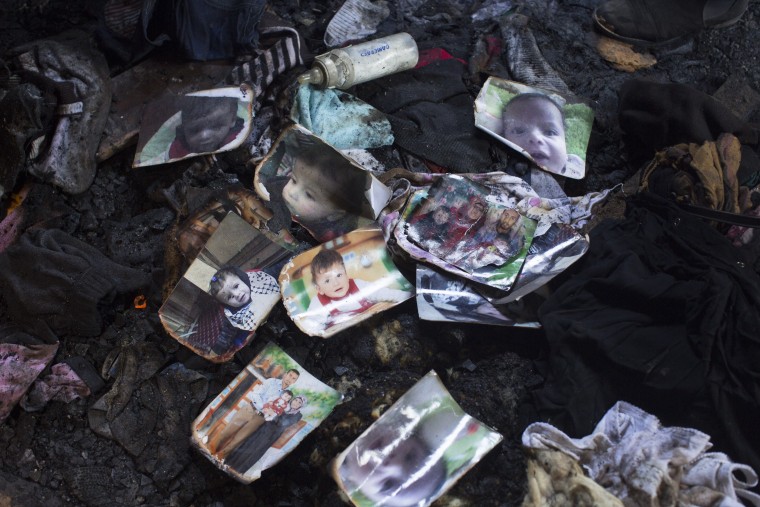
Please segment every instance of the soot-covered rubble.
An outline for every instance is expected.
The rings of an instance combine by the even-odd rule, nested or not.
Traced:
[[[328,339],[307,337],[294,326],[281,305],[274,309],[252,343],[227,364],[214,364],[203,360],[166,335],[156,313],[187,264],[172,241],[177,224],[185,217],[166,195],[175,182],[201,190],[219,188],[236,179],[249,185],[253,168],[224,156],[209,170],[187,163],[131,169],[134,148],[127,147],[98,165],[94,181],[84,193],[72,196],[22,173],[34,185],[23,205],[27,209],[25,225],[60,229],[94,247],[118,264],[138,270],[150,280],[145,291],[147,306],[135,305],[134,293],[118,294],[97,304],[103,331],[95,336],[62,335],[53,364],[72,357],[84,357],[104,383],[88,397],[67,403],[51,402],[35,413],[17,407],[0,427],[0,503],[11,505],[192,505],[202,507],[249,505],[294,506],[346,506],[328,470],[328,463],[427,371],[434,369],[466,412],[501,432],[505,439],[435,504],[453,506],[520,505],[526,490],[526,463],[519,437],[528,422],[519,410],[528,390],[543,381],[533,362],[545,359],[547,343],[541,330],[420,321],[412,300]],[[190,424],[203,407],[252,359],[262,343],[275,342],[316,377],[344,394],[343,403],[284,460],[253,484],[243,485],[228,477],[190,446]],[[568,196],[609,188],[629,177],[637,168],[628,165],[617,117],[617,91],[632,74],[617,69],[600,57],[591,21],[595,0],[567,3],[537,0],[512,3],[529,19],[528,25],[545,59],[576,95],[590,99],[596,116],[588,152],[588,176],[582,180],[565,182]],[[732,28],[708,31],[680,46],[652,52],[656,64],[636,71],[638,77],[687,84],[707,94],[747,100],[731,105],[747,119],[757,121],[757,97],[752,88],[760,76],[756,46],[760,4],[752,3],[742,20]],[[404,2],[388,2],[392,14],[378,27],[378,36],[408,30],[422,47],[443,47],[458,58],[474,62],[477,44],[485,34],[502,34],[495,22],[473,24],[470,16],[481,2],[431,1],[419,3],[412,16],[403,16]],[[0,39],[3,51],[72,28],[93,29],[97,7],[83,2],[17,0],[2,8]],[[313,54],[322,52],[324,29],[342,2],[272,2],[270,8],[301,32]],[[92,416],[91,405],[106,394],[124,410],[110,429],[110,438]],[[486,66],[466,75],[466,82],[474,97],[488,73],[508,77],[509,63],[501,52]],[[0,301],[0,326],[14,322],[6,301]],[[312,243],[308,235],[296,230],[298,239]]]

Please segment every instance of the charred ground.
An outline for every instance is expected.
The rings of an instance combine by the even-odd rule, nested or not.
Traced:
[[[156,192],[182,176],[185,166],[148,170],[131,170],[131,149],[101,164],[93,187],[78,197],[65,196],[52,188],[32,195],[28,204],[40,219],[94,245],[117,262],[143,269],[154,278],[147,309],[135,309],[131,300],[114,300],[100,306],[105,328],[98,338],[63,336],[56,360],[83,355],[100,371],[107,385],[88,399],[65,404],[53,402],[37,413],[16,409],[0,429],[0,489],[18,505],[55,505],[345,506],[328,471],[329,462],[373,421],[372,413],[389,405],[429,370],[434,368],[466,411],[502,432],[505,440],[459,482],[437,505],[510,506],[521,503],[525,486],[525,463],[518,440],[526,422],[520,418],[519,405],[529,388],[542,381],[532,362],[544,354],[542,332],[471,325],[441,324],[419,321],[412,301],[327,340],[302,335],[279,306],[258,333],[252,349],[225,366],[203,362],[166,335],[156,315],[167,281],[180,272],[182,260],[167,254],[176,214]],[[345,393],[344,403],[287,458],[248,487],[230,479],[189,446],[189,424],[204,405],[233,378],[260,345],[272,339],[318,378]],[[589,176],[582,182],[570,182],[565,189],[572,195],[613,186],[637,169],[627,165],[617,118],[617,90],[632,74],[613,69],[596,51],[590,15],[597,2],[589,0],[566,3],[536,0],[523,2],[522,12],[532,18],[529,25],[548,63],[558,71],[575,93],[592,101],[596,115],[589,151]],[[746,15],[732,28],[708,31],[681,47],[654,52],[658,61],[653,67],[637,71],[637,76],[690,85],[706,93],[735,98],[746,92],[747,83],[758,83],[760,76],[756,47],[760,5],[752,2]],[[58,0],[7,1],[0,17],[0,48],[4,53],[12,47],[71,28],[90,30],[96,24],[96,4]],[[419,10],[419,17],[436,20],[421,28],[397,15],[398,2],[391,2],[392,15],[382,28],[388,31],[411,30],[420,44],[442,46],[466,59],[479,35],[492,27],[472,27],[468,15],[479,2],[430,1]],[[124,387],[136,399],[134,416],[124,424],[136,443],[130,451],[90,430],[87,408],[113,386],[114,378],[124,379]],[[273,9],[303,32],[313,52],[321,51],[321,33],[341,2],[273,2]],[[203,375],[208,388],[174,377],[163,382],[140,378],[138,363],[117,372],[107,370],[115,353],[135,354],[141,362],[148,352],[164,367],[178,362]],[[250,180],[250,169],[228,168],[244,182]],[[211,176],[196,185],[220,185],[219,179]],[[0,300],[0,323],[11,318]]]

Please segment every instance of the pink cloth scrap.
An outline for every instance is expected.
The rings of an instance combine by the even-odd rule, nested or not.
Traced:
[[[53,358],[58,348],[58,344],[43,344],[27,346],[9,343],[0,343],[0,423],[4,421],[16,404],[28,390],[30,386]]]

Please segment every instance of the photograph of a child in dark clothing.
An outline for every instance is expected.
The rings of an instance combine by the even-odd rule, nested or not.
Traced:
[[[256,169],[256,187],[258,192],[267,194],[274,217],[269,223],[269,228],[276,233],[282,227],[287,227],[292,219],[302,225],[320,242],[325,242],[358,228],[372,223],[375,213],[368,197],[370,188],[382,187],[370,174],[354,164],[334,148],[302,129],[292,128],[282,134],[268,156]]]
[[[154,165],[178,160],[191,156],[233,149],[243,142],[250,128],[251,123],[250,110],[250,101],[242,100],[239,89],[233,88],[229,93],[235,95],[212,95],[194,94],[165,98],[147,108],[143,118],[138,146],[134,166]]]
[[[176,131],[176,137],[169,149],[169,159],[180,158],[192,153],[206,153],[213,152],[234,141],[243,128],[243,119],[237,117],[238,100],[231,97],[214,97],[184,96],[181,102],[181,122]]]

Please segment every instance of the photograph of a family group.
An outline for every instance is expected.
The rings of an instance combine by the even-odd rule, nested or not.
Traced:
[[[451,396],[435,372],[431,371],[404,394],[376,421],[335,459],[332,470],[335,480],[354,504],[359,507],[373,507],[379,505],[399,507],[426,507],[443,494],[487,453],[502,440],[502,435],[465,413]]]
[[[249,86],[243,84],[239,87],[229,87],[200,91],[184,95],[165,95],[146,106],[142,116],[138,141],[133,167],[147,166],[167,163],[202,154],[229,151],[241,145],[250,133],[252,122],[252,92]]]
[[[268,227],[275,232],[295,221],[307,229],[318,242],[328,241],[353,230],[371,224],[391,197],[391,190],[340,152],[300,125],[292,125],[282,132],[266,157],[260,162],[255,171],[254,186],[258,194],[268,201],[274,215]]]
[[[585,176],[586,152],[593,122],[593,110],[586,104],[554,92],[490,76],[483,86],[475,102],[475,123],[477,127],[487,132],[533,161],[537,166],[551,173],[575,179],[581,179]]]
[[[419,260],[427,261],[441,268],[477,282],[489,284],[503,290],[508,290],[518,273],[532,241],[536,226],[535,220],[524,216],[514,207],[492,198],[490,188],[458,175],[447,175],[436,179],[429,188],[414,192],[403,212],[395,233],[402,247],[409,242],[424,253],[417,256]]]
[[[242,482],[248,483],[258,479],[263,471],[277,463],[294,448],[329,415],[342,398],[341,394],[318,380],[275,344],[269,342],[261,351],[201,413],[192,424],[192,441],[207,457],[223,470]]]
[[[287,250],[273,242],[235,213],[229,213],[220,223],[159,310],[159,317],[168,334],[201,356],[213,362],[226,362],[252,339],[254,332],[281,298],[277,277],[282,266],[292,254]]]
[[[353,231],[294,257],[283,269],[279,280],[282,288],[283,302],[291,318],[302,331],[313,336],[329,337],[374,315],[413,297],[414,293],[413,287],[396,268],[387,250],[382,232],[378,227]]]

